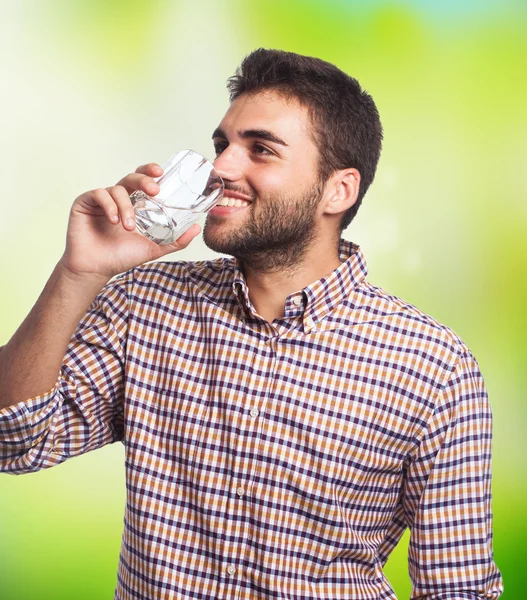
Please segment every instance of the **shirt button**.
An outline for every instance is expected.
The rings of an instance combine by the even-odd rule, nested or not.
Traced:
[[[243,487],[239,487],[238,486],[237,491],[238,496],[243,497],[245,491]]]
[[[293,304],[298,307],[302,305],[303,304],[302,297],[300,296],[296,296],[298,297],[293,298]]]
[[[314,326],[314,322],[312,318],[311,317],[307,317],[309,318],[306,318],[305,323],[308,328],[312,328]]]
[[[227,569],[227,571],[230,575],[234,575],[236,571],[236,567],[233,565],[229,565]]]
[[[259,414],[259,410],[255,408],[254,408],[250,411],[250,415],[253,417],[257,417]]]

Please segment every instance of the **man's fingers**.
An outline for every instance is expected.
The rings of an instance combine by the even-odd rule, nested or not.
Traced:
[[[94,190],[90,193],[86,194],[87,198],[91,195],[92,202],[101,207],[109,221],[116,225],[119,221],[119,210],[114,200],[107,189],[100,188]]]
[[[133,231],[135,228],[135,215],[128,192],[123,186],[117,185],[105,189],[111,197],[117,210],[119,217],[124,228],[129,231]],[[115,219],[111,221],[115,223]]]
[[[150,163],[139,167],[138,167],[135,172],[129,174],[123,178],[116,184],[117,186],[121,185],[127,190],[128,194],[132,194],[135,190],[140,190],[151,196],[156,195],[159,191],[159,185],[153,180],[163,175],[163,169],[156,163]]]
[[[129,195],[138,190],[142,191],[151,196],[156,195],[159,191],[159,185],[155,182],[153,178],[142,174],[132,173],[121,179],[116,185],[124,187]]]
[[[151,177],[160,177],[163,173],[163,169],[156,163],[147,163],[149,164],[142,165],[137,168],[135,172],[147,175]]]

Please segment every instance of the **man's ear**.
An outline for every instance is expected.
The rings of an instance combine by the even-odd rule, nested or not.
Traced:
[[[324,214],[336,214],[343,213],[355,203],[358,197],[360,182],[360,174],[358,170],[354,168],[350,168],[337,171],[331,176],[326,188],[326,198],[324,210]]]

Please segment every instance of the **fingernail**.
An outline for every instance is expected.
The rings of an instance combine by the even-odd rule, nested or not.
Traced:
[[[129,227],[133,227],[135,226],[135,222],[133,218],[128,218],[126,221],[127,226]]]

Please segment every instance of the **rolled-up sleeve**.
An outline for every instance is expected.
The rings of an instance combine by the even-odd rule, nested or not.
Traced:
[[[93,302],[85,316],[81,320],[68,346],[55,386],[46,393],[12,405],[0,410],[0,471],[16,475],[54,466],[69,458],[121,440],[123,436],[123,388],[128,319],[128,288],[129,274],[125,274],[109,282]]]
[[[407,468],[403,501],[405,520],[411,531],[409,550],[409,570],[413,585],[411,599],[452,600],[496,599],[502,594],[503,586],[501,575],[494,561],[492,542],[491,472],[492,416],[485,385],[476,360],[469,351],[465,351],[459,358],[438,396],[434,412],[423,437]]]

